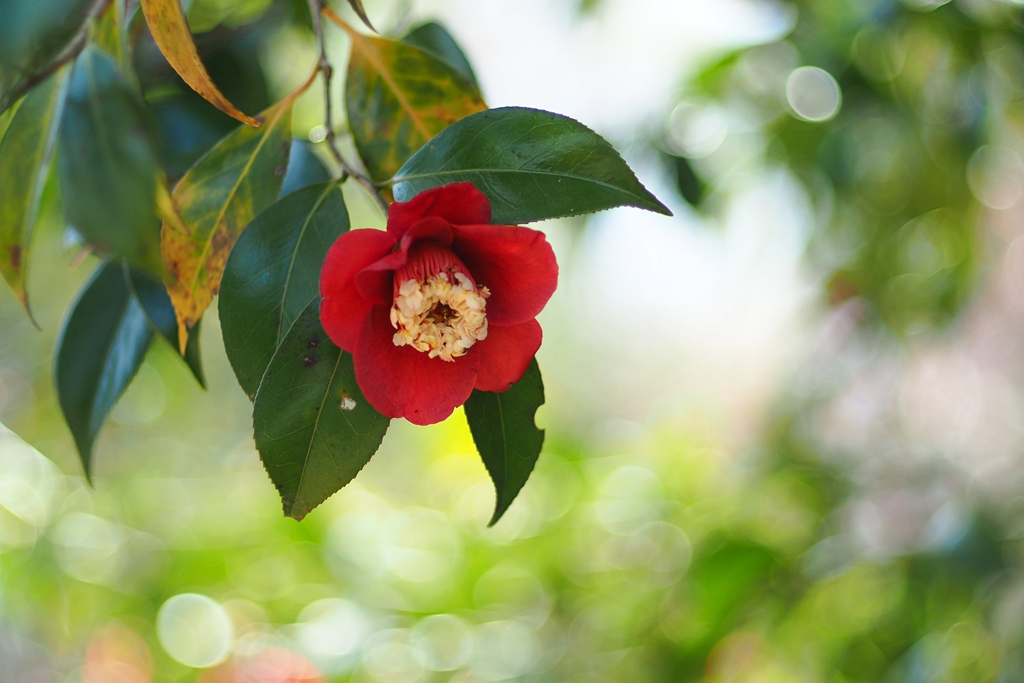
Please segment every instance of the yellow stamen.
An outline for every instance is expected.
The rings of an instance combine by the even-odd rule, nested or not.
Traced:
[[[474,344],[487,337],[486,298],[491,294],[486,287],[476,287],[466,275],[457,271],[450,271],[451,275],[442,271],[423,280],[409,279],[399,285],[390,315],[392,325],[397,331],[392,339],[396,346],[409,345],[419,351],[428,353],[430,358],[438,357],[450,362],[466,353]]]

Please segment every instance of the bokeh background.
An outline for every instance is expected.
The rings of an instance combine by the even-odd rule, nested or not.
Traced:
[[[561,268],[560,288],[541,317],[546,339],[539,355],[549,399],[538,418],[548,437],[536,472],[502,521],[487,529],[494,494],[461,413],[430,428],[394,423],[379,453],[353,483],[300,523],[286,519],[252,444],[249,403],[226,364],[214,307],[207,313],[202,344],[210,390],[202,392],[168,345],[157,343],[98,441],[94,487],[86,484],[54,396],[49,362],[63,310],[97,263],[66,233],[55,183],[48,190],[29,279],[39,332],[8,292],[0,292],[0,522],[0,679],[7,683],[399,683],[512,681],[821,682],[1010,682],[1024,678],[1024,101],[1024,9],[1014,0],[366,0],[367,10],[381,32],[397,36],[426,19],[441,21],[466,49],[490,106],[526,105],[570,115],[605,135],[676,215],[671,219],[630,209],[537,225],[555,245]],[[316,51],[303,2],[287,0],[194,0],[186,6],[204,58],[226,94],[245,111],[258,111],[307,75]],[[177,174],[234,125],[179,84],[144,35],[134,64],[162,131],[168,172]],[[293,135],[315,142],[324,138],[318,92],[300,99]],[[352,183],[345,191],[355,227],[384,225],[373,204]],[[343,71],[347,39],[328,27],[332,61]]]

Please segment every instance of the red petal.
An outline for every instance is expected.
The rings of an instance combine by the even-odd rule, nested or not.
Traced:
[[[394,202],[389,209],[387,230],[398,237],[402,236],[419,220],[425,217],[434,216],[444,219],[454,225],[488,224],[491,220],[491,210],[488,198],[467,181],[431,189],[420,193],[407,202]]]
[[[472,225],[468,226],[454,226],[455,236],[451,249],[465,262],[477,284],[488,287],[492,293],[487,302],[487,316],[490,324],[511,325],[523,323],[537,316],[557,288],[558,268],[554,253],[543,233],[527,228],[511,226]]]
[[[403,247],[411,246],[412,241],[422,239],[432,239],[446,246],[452,244],[453,234],[451,224],[448,220],[435,216],[429,216],[419,220],[403,235],[402,240]]]
[[[386,290],[388,284],[392,282],[393,273],[407,263],[409,251],[414,243],[420,240],[432,240],[446,246],[451,244],[453,237],[452,227],[444,220],[433,216],[419,221],[402,236],[398,249],[387,255],[365,268],[356,275],[355,283],[361,295],[378,303],[383,303],[387,298],[379,298],[378,294]]]
[[[355,277],[355,285],[361,296],[375,303],[393,302],[393,275],[395,270],[406,264],[408,255],[408,248],[400,247],[359,271]]]
[[[522,377],[541,344],[542,332],[540,325],[535,319],[522,324],[507,326],[489,326],[487,339],[477,342],[465,358],[476,355],[480,366],[474,388],[482,391],[497,392],[505,391]]]
[[[425,425],[442,421],[467,400],[473,389],[477,373],[477,362],[471,353],[452,362],[429,356],[408,346],[396,347],[393,342],[394,329],[389,321],[390,305],[376,305],[366,318],[357,349],[353,355],[357,382],[369,403],[385,416],[405,418],[414,424]]]
[[[320,293],[324,297],[320,310],[321,322],[330,339],[342,349],[351,352],[356,348],[358,338],[363,326],[363,322],[374,302],[361,295],[356,288],[354,280],[357,273],[390,252],[397,239],[383,231],[372,229],[357,229],[342,234],[328,251],[320,276]],[[390,298],[392,285],[388,280],[385,296]]]

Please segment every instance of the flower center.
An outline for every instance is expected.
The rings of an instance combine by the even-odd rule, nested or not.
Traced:
[[[428,353],[430,358],[440,358],[450,362],[466,353],[474,344],[487,337],[486,298],[491,294],[486,287],[476,285],[459,259],[450,250],[436,243],[416,244],[410,252],[408,264],[394,274],[395,295],[390,314],[391,322],[396,331],[392,342],[397,346],[408,345],[419,351]]]

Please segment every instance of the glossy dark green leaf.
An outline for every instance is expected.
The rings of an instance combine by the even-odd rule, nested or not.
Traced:
[[[308,305],[285,336],[264,375],[254,402],[254,430],[256,445],[269,476],[279,491],[286,515],[300,520],[314,508],[352,480],[377,450],[389,425],[389,419],[377,412],[364,398],[356,382],[351,355],[343,352],[330,341],[319,323],[319,297]]]
[[[303,188],[278,201],[254,219],[242,234],[229,256],[222,281],[218,306],[226,352],[240,384],[251,400],[256,395],[261,379],[279,344],[298,316],[318,294],[320,270],[329,248],[340,235],[349,229],[349,222],[340,184],[332,182]]]
[[[3,0],[0,4],[0,111],[5,110],[44,74],[52,70],[55,63],[79,41],[84,40],[84,24],[92,12],[99,9],[97,0]]]
[[[54,376],[58,400],[79,452],[86,475],[91,476],[92,449],[96,438],[110,411],[128,386],[141,364],[154,333],[140,304],[128,289],[121,261],[111,260],[101,265],[71,307],[58,338]]]
[[[159,235],[155,209],[155,195],[158,169],[154,138],[144,105],[110,56],[94,48],[87,48],[79,57],[72,74],[60,133],[59,178],[65,217],[90,244],[105,252],[145,262],[150,257],[159,258]]]
[[[331,180],[331,176],[321,160],[313,151],[313,145],[305,140],[293,139],[291,143],[291,149],[287,170],[279,197],[283,197],[307,186],[326,182]]]
[[[536,411],[544,402],[544,387],[538,364],[534,358],[521,379],[504,393],[474,391],[465,405],[465,414],[477,448],[496,488],[496,504],[494,514],[488,525],[494,525],[506,511],[523,487],[534,468],[544,442],[544,431],[537,428],[534,419]]]
[[[430,53],[454,67],[470,82],[475,86],[479,87],[475,74],[469,61],[456,41],[444,27],[435,22],[428,22],[413,29],[402,39],[405,43],[415,46]]]
[[[163,166],[169,182],[175,182],[201,157],[222,138],[238,127],[237,122],[211,106],[199,96],[189,91],[166,93],[148,100],[159,136]]]
[[[170,343],[176,353],[179,353],[177,320],[173,306],[163,284],[147,271],[126,265],[126,273],[132,293],[137,298],[154,329]],[[202,366],[199,341],[200,337],[199,322],[190,335],[183,359],[201,387],[206,388],[205,376]]]
[[[578,122],[558,114],[526,108],[510,107],[483,111],[456,122],[435,137],[410,159],[396,174],[393,189],[395,200],[406,201],[424,190],[457,182],[471,182],[490,199],[494,223],[513,224],[588,213],[620,206],[632,206],[667,215],[672,213],[642,186],[626,163],[608,142]]]
[[[31,236],[56,143],[64,97],[67,71],[63,69],[29,93],[17,109],[6,134],[0,142],[0,250],[0,273],[10,286],[28,312],[29,308],[26,286],[26,274]]]

